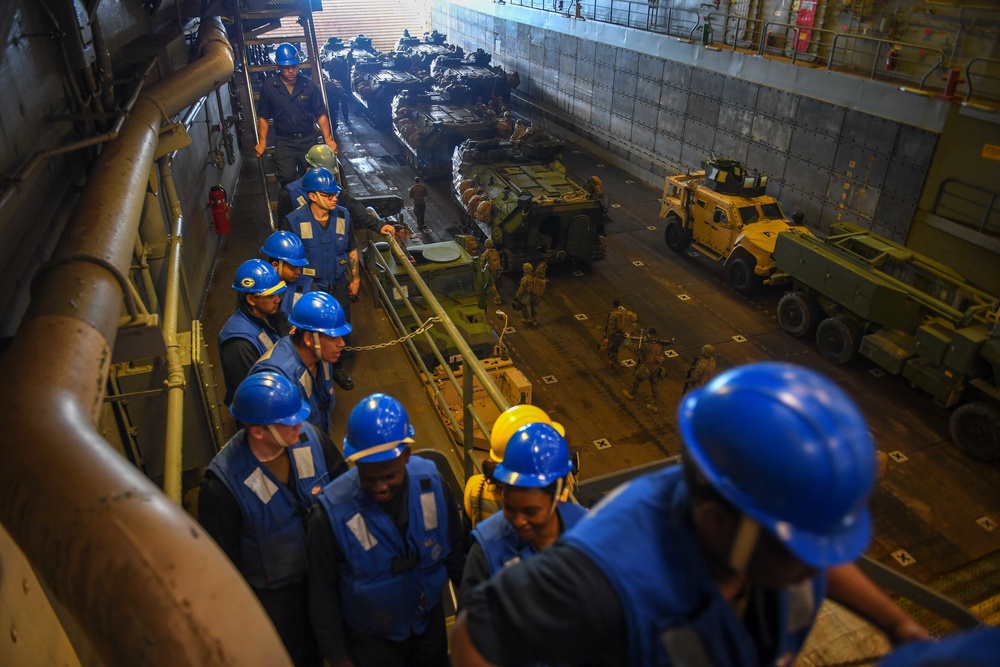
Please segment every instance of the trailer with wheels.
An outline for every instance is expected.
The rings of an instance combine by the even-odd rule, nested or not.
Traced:
[[[889,373],[901,376],[933,397],[938,406],[954,408],[948,424],[952,441],[971,458],[984,461],[1000,460],[1000,326],[999,299],[969,284],[956,271],[854,224],[834,224],[827,240],[796,232],[783,233],[777,237],[773,255],[777,269],[794,284],[777,305],[777,320],[784,331],[795,338],[814,335],[820,354],[835,364],[846,364],[860,355],[872,361]]]

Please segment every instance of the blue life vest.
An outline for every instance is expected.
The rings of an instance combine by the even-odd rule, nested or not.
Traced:
[[[224,483],[239,505],[243,516],[243,528],[241,536],[242,574],[251,586],[259,589],[274,588],[302,581],[306,575],[306,514],[303,510],[315,504],[321,490],[330,480],[317,434],[309,424],[303,424],[300,434],[306,438],[299,444],[288,448],[290,469],[289,484],[294,491],[277,480],[267,468],[257,460],[246,443],[246,430],[240,430],[211,462],[208,468]]]
[[[225,342],[235,338],[241,338],[248,341],[254,345],[258,355],[262,355],[281,339],[277,332],[269,327],[262,327],[259,323],[252,320],[242,308],[238,308],[227,321],[221,330],[219,336],[219,346],[220,350]]]
[[[321,361],[317,363],[315,377],[311,374],[296,350],[290,336],[284,337],[261,357],[250,370],[250,374],[262,371],[276,371],[298,386],[301,397],[310,404],[311,411],[308,420],[321,434],[328,437],[331,411],[334,404],[334,395],[333,382],[328,368],[329,364]]]
[[[536,555],[538,551],[534,544],[520,538],[503,512],[497,512],[477,525],[472,534],[483,550],[492,576],[504,568]],[[568,530],[587,514],[586,508],[574,503],[560,502],[556,509],[561,519],[564,532]]]
[[[357,632],[394,641],[401,641],[425,631],[430,617],[429,613],[439,602],[448,577],[444,559],[450,552],[448,514],[441,480],[434,463],[414,456],[406,466],[409,520],[405,540],[389,515],[361,489],[356,467],[325,487],[319,499],[330,520],[333,533],[344,555],[345,562],[340,567],[341,606],[346,623]]]
[[[330,212],[330,218],[325,228],[315,220],[309,205],[304,205],[285,216],[291,229],[302,241],[309,264],[303,268],[303,275],[314,280],[314,288],[329,292],[331,288],[345,278],[347,273],[347,256],[349,245],[349,236],[351,232],[350,215],[346,208],[339,206]]]
[[[304,177],[301,177],[286,184],[285,188],[288,192],[292,206],[296,209],[304,205],[309,203],[308,193],[305,189],[302,183]]]
[[[676,664],[674,656],[691,655],[683,651],[698,651],[710,665],[755,665],[763,663],[753,638],[714,584],[686,515],[687,493],[680,465],[636,480],[596,507],[560,539],[583,553],[600,568],[618,593],[627,622],[629,666],[663,666]],[[772,596],[779,615],[772,626],[775,661],[800,651],[825,594],[826,579],[824,574],[795,586],[763,594]]]
[[[291,315],[291,311],[297,301],[302,295],[307,294],[313,290],[313,280],[303,274],[294,282],[289,284],[286,291],[282,294],[281,309],[282,313],[287,317]]]

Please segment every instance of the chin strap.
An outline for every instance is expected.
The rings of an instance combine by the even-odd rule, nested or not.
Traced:
[[[268,424],[267,428],[269,432],[273,437],[276,441],[279,444],[286,447],[295,443],[287,443],[280,435],[273,424]]]
[[[555,513],[560,502],[565,501],[569,490],[565,485],[565,479],[563,478],[558,479],[551,509],[550,516]]]
[[[747,515],[742,514],[729,554],[729,566],[737,573],[742,575],[745,571],[758,540],[760,533],[760,525]]]
[[[330,379],[332,375],[329,362],[324,361],[322,357],[320,342],[320,332],[312,331],[313,344],[318,363],[323,371],[323,377],[326,379]]]

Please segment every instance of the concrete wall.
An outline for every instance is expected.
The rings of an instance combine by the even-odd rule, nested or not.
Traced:
[[[738,158],[771,177],[770,191],[789,209],[803,209],[808,223],[824,232],[834,221],[851,220],[901,242],[906,238],[947,112],[947,104],[903,92],[894,86],[850,75],[795,66],[783,61],[708,48],[659,34],[523,8],[459,0],[448,3],[438,0],[432,4],[432,24],[468,51],[482,48],[494,54],[494,63],[522,74],[521,105],[552,130],[570,132],[604,157],[655,187],[660,187],[665,173],[695,169],[709,154]]]

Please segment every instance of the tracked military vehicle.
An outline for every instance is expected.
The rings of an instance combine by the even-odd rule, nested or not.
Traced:
[[[970,457],[984,461],[1000,459],[1000,327],[998,323],[999,298],[970,286],[956,271],[853,224],[834,224],[826,241],[799,232],[779,234],[773,255],[777,268],[790,277],[795,287],[778,302],[778,323],[788,334],[799,338],[814,334],[820,353],[833,363],[845,364],[859,353],[889,373],[903,377],[932,396],[941,407],[953,408],[949,423],[952,441]]]
[[[322,68],[331,79],[339,81],[345,90],[350,90],[351,68],[353,64],[377,59],[380,53],[373,45],[371,38],[360,34],[348,43],[344,43],[339,37],[331,37],[323,47],[320,57]]]
[[[455,240],[431,244],[407,246],[407,250],[414,258],[414,265],[421,278],[429,287],[479,359],[494,357],[496,337],[486,315],[482,302],[482,279],[475,260]],[[433,312],[424,305],[424,299],[402,266],[398,264],[386,243],[380,244],[383,266],[376,267],[379,280],[393,301],[393,305],[407,332],[415,331]],[[449,363],[462,363],[458,349],[451,344],[441,328],[432,327],[429,331],[437,347]],[[439,364],[430,345],[422,335],[413,339],[421,358],[430,369]],[[419,321],[414,319],[403,301],[406,296],[417,313]],[[389,276],[391,274],[401,286],[396,288]]]
[[[751,293],[763,283],[773,283],[774,265],[772,255],[776,238],[780,232],[796,229],[808,234],[806,227],[794,225],[785,215],[779,202],[766,194],[767,176],[753,173],[737,160],[714,158],[703,162],[703,170],[666,177],[661,202],[660,218],[665,220],[664,234],[667,247],[679,253],[693,246],[709,257],[722,263],[726,269],[730,286],[742,294]]]
[[[461,59],[465,53],[460,46],[446,44],[447,35],[434,30],[430,32],[425,32],[421,38],[412,37],[406,29],[403,35],[398,41],[396,47],[396,52],[407,56],[412,67],[425,73],[429,73],[433,61],[440,56],[449,56]]]
[[[391,106],[394,98],[404,90],[415,92],[426,91],[431,88],[432,82],[429,74],[413,73],[410,69],[410,60],[405,56],[394,52],[385,55],[374,61],[356,63],[352,69],[351,89],[356,106],[375,129],[388,129],[391,124],[392,113]]]
[[[496,113],[488,114],[481,113],[472,102],[467,91],[453,89],[455,95],[443,92],[403,92],[394,99],[392,109],[393,132],[403,149],[404,154],[411,165],[426,180],[434,180],[451,175],[453,150],[456,146],[466,139],[481,140],[493,138],[500,132],[507,137],[512,129],[509,114],[501,119]]]
[[[490,67],[492,56],[481,49],[464,57],[452,56],[440,56],[435,58],[430,68],[430,73],[439,89],[446,90],[450,87],[459,86],[469,91],[469,95],[474,102],[496,106],[502,103],[509,108],[510,92],[520,84],[518,73],[509,74],[500,66]],[[494,109],[499,113],[501,109]]]
[[[546,261],[550,264],[591,262],[603,259],[606,253],[605,234],[607,198],[600,190],[588,191],[570,179],[560,157],[565,144],[546,133],[528,129],[519,121],[511,140],[465,141],[455,148],[453,156],[453,194],[467,227],[482,242],[491,237],[499,251],[504,270],[521,267],[523,261]]]

